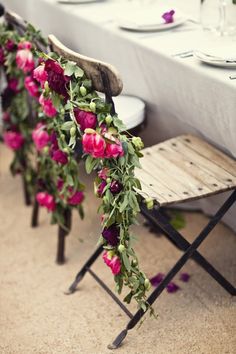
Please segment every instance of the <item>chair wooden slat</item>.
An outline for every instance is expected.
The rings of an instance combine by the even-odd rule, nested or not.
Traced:
[[[234,160],[199,138],[194,137],[190,135],[185,135],[176,138],[170,139],[164,142],[143,150],[144,157],[141,161],[142,169],[136,172],[143,186],[143,191],[150,197],[154,197],[160,205],[165,205],[198,199],[226,191],[230,190],[236,187],[236,177],[235,175],[236,161]]]
[[[53,35],[49,35],[48,39],[53,51],[54,51],[66,59],[76,62],[78,66],[82,68],[87,76],[92,82],[95,90],[112,96],[116,96],[120,94],[123,88],[122,80],[117,70],[112,65],[79,54],[73,51],[65,46]]]

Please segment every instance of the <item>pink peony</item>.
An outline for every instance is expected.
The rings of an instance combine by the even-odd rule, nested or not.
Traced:
[[[32,52],[28,49],[18,49],[17,53],[16,54],[16,63],[19,69],[22,69],[24,73],[31,72],[34,68],[34,61]],[[17,47],[19,48],[19,46]]]
[[[53,105],[52,100],[49,98],[45,98],[42,93],[41,96],[39,98],[39,102],[41,105],[44,113],[49,117],[54,117],[57,113],[56,109]]]
[[[73,193],[71,197],[69,197],[67,201],[68,201],[68,204],[73,205],[77,205],[81,204],[84,199],[84,193],[82,191],[78,191],[74,193],[74,195]]]
[[[62,151],[58,149],[58,150],[53,151],[52,154],[52,159],[56,162],[61,164],[64,165],[68,163],[68,159],[67,154]]]
[[[83,136],[82,141],[84,152],[89,153],[95,158],[104,158],[105,156],[105,152],[106,144],[104,139],[99,134],[95,133],[90,134],[86,133]]]
[[[82,131],[83,131],[87,128],[91,128],[93,129],[96,127],[97,123],[97,118],[95,114],[93,113],[84,111],[79,109],[80,108],[75,108],[74,113],[77,123],[79,124]]]
[[[45,206],[46,193],[44,192],[38,192],[36,195],[36,199],[39,205],[41,206]]]
[[[19,92],[18,86],[19,84],[19,80],[16,78],[10,78],[8,81],[8,88],[16,93]]]
[[[116,256],[110,257],[107,251],[106,250],[103,254],[103,259],[107,266],[108,265],[111,269],[113,274],[116,275],[120,273],[121,269],[121,262],[118,256]]]
[[[34,81],[30,76],[26,76],[28,77],[25,77],[24,83],[25,87],[29,93],[32,97],[39,97],[40,93],[39,92],[38,84],[37,86],[35,79]]]
[[[116,143],[112,144],[108,143],[106,147],[106,157],[109,158],[116,158],[124,155],[123,147],[122,146],[121,142],[117,141]]]
[[[36,147],[38,151],[41,151],[50,141],[50,137],[48,133],[44,130],[45,127],[46,126],[41,123],[39,123],[33,131],[32,134],[32,138]]]
[[[18,150],[23,146],[24,142],[24,137],[18,132],[8,131],[3,134],[4,141],[7,146],[13,150]]]
[[[98,173],[99,178],[104,179],[102,180],[106,180],[108,178],[109,172],[109,168],[105,167],[103,167]]]
[[[44,200],[44,204],[45,206],[48,210],[49,211],[54,211],[56,207],[56,204],[53,196],[49,194],[46,194],[46,196]]]
[[[47,80],[48,75],[45,69],[45,65],[43,64],[44,65],[39,65],[38,67],[34,69],[33,74],[34,79],[38,81],[43,89],[44,85],[44,84]]]
[[[28,41],[23,41],[25,42],[20,42],[18,45],[18,49],[22,50],[20,49],[26,49],[30,50],[32,47],[32,43]]]

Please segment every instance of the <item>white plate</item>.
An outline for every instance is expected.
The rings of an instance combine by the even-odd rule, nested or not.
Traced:
[[[101,1],[105,1],[103,0],[57,0],[58,3],[63,4],[84,4],[97,2]]]
[[[236,68],[236,59],[235,62],[231,62],[230,60],[226,61],[228,60],[218,59],[214,59],[214,57],[209,57],[203,53],[196,51],[193,53],[195,58],[196,58],[202,62],[203,62],[209,65],[214,66],[228,68]]]
[[[160,31],[168,30],[176,27],[182,25],[185,21],[186,23],[186,18],[182,17],[175,20],[174,22],[170,23],[160,23],[149,25],[144,25],[146,26],[136,24],[131,22],[127,22],[119,20],[118,22],[118,26],[123,29],[131,31],[140,32]]]

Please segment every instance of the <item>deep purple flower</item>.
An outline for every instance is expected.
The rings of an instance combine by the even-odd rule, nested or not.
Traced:
[[[119,241],[119,230],[115,224],[114,224],[107,228],[105,227],[102,232],[102,235],[107,242],[112,246],[117,246],[117,245]]]
[[[15,42],[10,39],[8,39],[5,45],[6,50],[9,52],[10,52],[14,51],[17,47],[15,43]]]
[[[68,159],[67,154],[62,151],[58,149],[58,150],[53,151],[52,154],[52,159],[58,163],[62,164],[63,165],[67,164],[68,163]]]
[[[190,278],[190,275],[187,273],[181,273],[180,276],[180,280],[184,282],[188,282]]]
[[[97,191],[98,196],[101,197],[103,196],[104,190],[107,184],[106,185],[106,181],[103,180],[99,185]]]
[[[168,12],[165,12],[162,16],[162,17],[165,21],[166,24],[174,22],[174,16],[175,12],[176,11],[172,10]]]
[[[179,290],[180,289],[178,285],[173,282],[170,282],[167,286],[166,288],[168,293],[173,293]]]
[[[66,85],[69,81],[69,77],[65,76],[63,68],[55,61],[51,59],[48,59],[45,63],[45,72],[46,70],[48,76],[47,79],[49,87],[57,93],[66,97],[68,96]]]
[[[0,47],[0,65],[3,65],[5,61],[4,51],[2,47]]]
[[[159,273],[153,277],[149,279],[152,285],[152,286],[156,287],[161,283],[164,278],[165,275],[163,273]]]
[[[112,194],[117,194],[122,190],[123,186],[121,183],[115,180],[113,181],[112,181],[110,186],[110,190]]]

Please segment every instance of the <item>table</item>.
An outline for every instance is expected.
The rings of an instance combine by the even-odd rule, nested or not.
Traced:
[[[176,135],[186,133],[194,133],[201,136],[236,157],[236,141],[235,137],[236,127],[236,80],[230,80],[230,75],[236,75],[236,69],[225,69],[212,67],[202,64],[192,57],[182,59],[173,56],[177,53],[209,45],[223,40],[202,31],[200,26],[189,21],[183,26],[170,31],[150,33],[138,33],[130,32],[119,29],[116,23],[116,17],[120,10],[124,12],[130,11],[129,5],[124,0],[109,0],[102,2],[79,5],[64,5],[56,3],[56,0],[25,0],[22,7],[22,0],[2,0],[3,3],[42,30],[44,34],[54,33],[64,43],[73,49],[82,53],[111,63],[117,67],[121,74],[124,82],[124,93],[134,95],[143,99],[147,105],[148,126],[143,133],[143,138],[146,146]],[[176,0],[175,3],[187,13],[191,19],[198,17],[200,0],[190,0],[186,3],[182,0]],[[217,206],[218,197],[206,200],[201,206],[206,213],[211,213],[212,205]],[[235,208],[228,213],[226,222],[236,230],[236,220],[233,215]],[[236,38],[224,38],[224,42],[229,42],[236,48]]]

